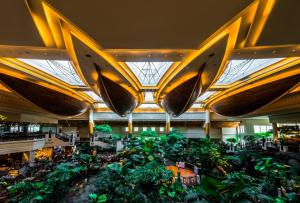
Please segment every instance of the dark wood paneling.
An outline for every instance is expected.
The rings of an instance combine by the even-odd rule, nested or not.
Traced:
[[[20,79],[10,76],[4,74],[0,74],[0,80],[9,88],[14,91],[21,96],[38,106],[48,111],[48,112],[62,116],[73,116],[81,114],[87,110],[87,105],[83,102],[77,99],[59,92],[45,87],[37,84]]]
[[[211,106],[212,110],[219,114],[226,116],[239,116],[251,113],[268,104],[272,102],[278,98],[283,95],[293,87],[300,81],[300,75],[295,75],[289,77],[272,82],[250,89],[236,94],[223,99],[215,103]]]
[[[105,77],[101,74],[100,68],[98,68],[96,64],[97,69],[99,77],[99,84],[101,96],[103,100],[110,109],[122,117],[129,113],[131,113],[137,105],[137,102],[135,97],[128,91],[124,88],[113,81]]]
[[[268,115],[268,116],[272,115],[285,114],[291,113],[300,112],[300,92],[294,92],[285,95],[279,99],[269,105],[267,105],[255,112],[255,116],[258,115]]]
[[[161,103],[162,106],[166,111],[174,116],[178,116],[180,115],[190,108],[197,98],[201,90],[201,75],[202,71],[200,71],[198,75],[190,79],[178,86],[172,90],[167,94],[166,94]]]
[[[74,49],[78,63],[81,69],[81,71],[89,85],[95,92],[99,94],[100,92],[98,84],[98,74],[95,68],[94,64],[94,60],[97,59],[101,58],[93,51],[83,43],[75,37],[72,37],[72,40]]]
[[[196,75],[201,67],[204,67],[201,77],[201,81],[202,87],[201,92],[204,93],[212,83],[214,80],[220,68],[226,50],[228,39],[228,34],[221,39],[195,58],[185,67],[175,76],[171,80],[169,83],[170,84],[174,83],[187,75]]]

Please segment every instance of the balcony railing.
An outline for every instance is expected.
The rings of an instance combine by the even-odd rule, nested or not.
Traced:
[[[37,139],[41,139],[45,138],[45,135],[43,134],[29,134],[27,135],[23,134],[19,135],[21,134],[11,134],[7,135],[0,135],[0,142],[5,142],[18,141],[33,140]]]

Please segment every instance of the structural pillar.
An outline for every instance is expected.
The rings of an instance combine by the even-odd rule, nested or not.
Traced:
[[[29,154],[29,165],[30,167],[34,166],[35,160],[35,151],[30,151]]]
[[[93,109],[90,108],[89,111],[89,135],[92,136],[93,136],[94,130],[94,122]]]
[[[274,143],[277,143],[278,139],[278,130],[277,123],[272,123],[273,133],[273,137]]]
[[[169,135],[171,127],[170,122],[170,114],[168,113],[166,113],[166,124],[165,128],[166,130],[165,129],[167,135],[168,133]]]
[[[131,135],[132,135],[133,131],[132,117],[132,113],[131,113],[127,115],[128,119],[128,134]]]
[[[205,133],[207,138],[210,138],[210,113],[208,109],[206,109],[205,112],[205,125],[204,123]]]

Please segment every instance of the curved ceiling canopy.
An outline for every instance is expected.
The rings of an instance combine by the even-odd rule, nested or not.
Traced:
[[[129,113],[131,113],[137,105],[138,103],[135,98],[131,93],[121,86],[113,81],[107,78],[102,75],[100,69],[95,65],[97,68],[98,73],[99,77],[99,84],[101,96],[103,100],[110,109],[122,117]]]
[[[83,102],[73,97],[64,94],[52,89],[30,82],[10,76],[4,74],[0,74],[0,79],[4,84],[6,86],[10,89],[14,91],[21,96],[38,106],[42,108],[51,113],[62,116],[73,116],[78,115],[84,113],[87,109],[87,105]]]
[[[227,97],[216,102],[211,105],[211,109],[217,113],[226,116],[240,116],[253,113],[257,110],[265,106],[266,105],[271,103],[285,94],[292,88],[298,84],[300,80],[300,74],[298,74],[281,79],[265,84],[249,89]]]
[[[221,66],[227,46],[228,36],[225,36],[197,57],[196,57],[181,71],[167,84],[165,91],[163,91],[159,94],[164,95],[158,101],[162,100],[161,104],[167,112],[175,116],[178,116],[188,110],[191,106],[197,99],[199,95],[204,93],[212,83],[217,75]],[[168,84],[172,85],[180,82],[186,75],[195,75],[195,76],[176,87],[166,93],[168,86]],[[160,95],[157,96],[160,97]]]
[[[172,90],[167,94],[166,94],[161,103],[162,106],[166,111],[174,116],[179,116],[191,107],[198,97],[201,90],[201,72],[200,70],[199,74],[188,80],[183,83]]]
[[[255,116],[264,115],[273,115],[288,114],[292,113],[299,112],[300,108],[300,93],[299,91],[297,92],[292,92],[290,93],[285,95],[279,99],[264,107],[255,112]]]
[[[11,72],[18,71],[32,75],[39,80],[35,83],[2,75],[3,80],[7,80],[6,84],[18,93],[34,103],[58,114],[62,114],[65,109],[68,115],[80,113],[86,106],[73,97],[82,98],[90,103],[101,102],[100,93],[105,102],[113,111],[122,116],[130,112],[143,101],[143,92],[154,92],[154,101],[162,106],[171,114],[178,116],[186,111],[199,96],[198,101],[204,105],[211,104],[218,113],[231,116],[249,114],[272,102],[286,93],[296,82],[293,76],[275,81],[267,79],[278,72],[287,69],[300,62],[299,58],[300,54],[298,21],[300,14],[297,9],[300,2],[268,0],[251,0],[228,2],[215,0],[205,1],[193,0],[189,3],[169,0],[155,4],[135,0],[130,3],[118,2],[118,8],[111,1],[103,1],[88,3],[76,0],[70,5],[60,0],[27,0],[23,1],[13,0],[3,4],[4,9],[0,14],[4,31],[0,36],[0,44],[17,46],[9,51],[5,46],[0,49],[0,62],[9,66]],[[41,98],[48,98],[43,89],[48,93],[61,97],[61,106],[70,105],[70,107],[58,108],[56,113],[53,104],[40,104]],[[40,48],[58,50],[57,55],[63,51],[68,58],[62,60],[49,58],[52,52],[40,52]],[[65,89],[71,97],[37,84],[46,81],[56,87]],[[31,90],[22,90],[22,86],[18,88],[11,82],[14,80],[25,85],[32,84]],[[14,61],[18,58],[40,71],[35,70]],[[222,95],[223,91],[234,93],[217,99],[214,93]],[[270,83],[258,86],[252,84],[265,79]],[[29,50],[35,50],[39,57],[35,58]],[[39,91],[42,93],[30,95],[28,91]],[[64,102],[66,97],[70,98],[71,103]],[[13,15],[15,9],[19,15]],[[292,57],[296,62],[289,61]],[[204,8],[200,13],[198,8]],[[26,31],[20,35],[21,30]],[[180,17],[177,13],[183,13]],[[289,34],[283,35],[284,31]]]

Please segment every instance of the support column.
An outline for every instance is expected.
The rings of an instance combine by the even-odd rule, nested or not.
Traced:
[[[30,151],[29,154],[29,165],[30,167],[34,166],[35,160],[35,151]]]
[[[170,114],[168,113],[166,113],[166,124],[165,128],[166,134],[169,134],[170,132],[171,127],[170,122]]]
[[[208,109],[206,109],[205,112],[205,125],[204,123],[205,133],[207,138],[210,138],[210,113]]]
[[[274,143],[277,143],[278,139],[278,130],[277,123],[272,123],[273,133],[273,137]]]
[[[90,137],[93,136],[94,130],[94,121],[93,110],[91,107],[89,110],[89,133]]]
[[[131,113],[127,115],[128,119],[128,134],[131,135],[132,135],[133,131],[132,117],[132,113]]]

